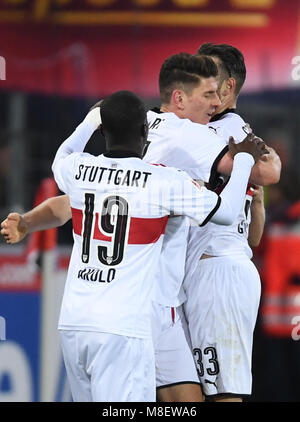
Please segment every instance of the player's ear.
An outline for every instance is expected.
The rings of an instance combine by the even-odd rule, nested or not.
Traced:
[[[224,80],[223,81],[219,90],[220,92],[220,94],[223,100],[235,92],[236,82],[236,81],[234,78],[230,77]]]
[[[182,110],[184,107],[184,100],[185,96],[184,91],[180,90],[181,89],[177,89],[172,92],[172,102],[176,105],[178,109]]]
[[[227,79],[226,83],[227,89],[231,92],[229,93],[235,92],[236,84],[236,80],[232,77],[231,77]]]

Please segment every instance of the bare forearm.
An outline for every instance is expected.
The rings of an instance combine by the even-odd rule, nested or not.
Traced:
[[[269,150],[269,154],[264,155],[253,167],[251,173],[250,178],[250,182],[261,186],[265,186],[278,183],[280,178],[281,168],[281,162],[279,157],[275,151],[269,147],[265,147]],[[218,166],[218,172],[225,175],[230,176],[232,170],[233,160],[229,152],[223,156]]]
[[[281,160],[273,148],[267,147],[269,154],[264,155],[262,159],[259,160],[253,168],[250,177],[250,181],[255,184],[263,186],[267,186],[269,185],[278,183],[280,179],[281,169]]]
[[[50,198],[45,201],[30,211],[26,213],[22,216],[27,227],[28,233],[41,230],[45,230],[50,228],[62,226],[64,224],[71,218],[71,211],[70,206],[69,199],[67,195],[64,195],[56,197]]]
[[[50,198],[45,201],[30,211],[22,215],[15,213],[10,213],[7,217],[1,224],[1,235],[3,236],[7,243],[12,244],[20,242],[29,233],[41,230],[47,230],[47,229],[60,226],[67,222],[71,217],[71,210],[68,195],[62,195],[56,197]]]
[[[252,203],[251,210],[251,222],[249,227],[249,231],[248,242],[251,247],[255,247],[259,245],[263,233],[265,221],[265,210],[263,201],[256,201]]]

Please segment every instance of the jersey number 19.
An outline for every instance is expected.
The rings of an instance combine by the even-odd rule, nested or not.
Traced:
[[[112,195],[106,198],[103,202],[102,208],[99,214],[99,228],[102,234],[111,238],[111,243],[107,246],[98,246],[98,259],[103,265],[114,266],[120,264],[123,259],[125,248],[128,238],[128,226],[130,222],[129,212],[128,214],[129,207],[128,202],[123,197]],[[81,256],[83,263],[88,263],[90,259],[92,231],[95,215],[94,209],[95,201],[95,195],[92,193],[85,193],[84,223],[82,247],[82,254]]]

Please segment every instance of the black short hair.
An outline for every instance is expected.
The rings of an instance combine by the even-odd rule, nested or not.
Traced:
[[[104,99],[101,103],[100,111],[101,115],[103,130],[109,135],[111,140],[114,139],[119,142],[128,140],[129,138],[141,135],[141,130],[146,121],[146,110],[143,101],[136,95],[130,91],[123,90],[115,93]]]
[[[243,53],[235,47],[228,44],[221,44],[205,43],[199,47],[197,54],[209,56],[218,58],[220,60],[222,69],[228,76],[226,77],[233,77],[236,81],[236,95],[238,95],[243,85],[246,78],[246,70]]]
[[[200,83],[202,78],[216,77],[218,74],[218,69],[213,60],[209,57],[192,55],[188,53],[180,53],[171,56],[167,59],[166,59],[161,68],[159,78],[159,85],[161,102],[164,104],[169,104],[173,90],[179,87],[180,88],[186,91],[191,90]]]

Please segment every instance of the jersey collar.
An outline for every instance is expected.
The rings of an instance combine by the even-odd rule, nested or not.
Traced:
[[[229,113],[237,113],[236,109],[234,108],[227,108],[229,109],[225,109],[222,113],[217,114],[210,119],[210,122],[213,122],[218,120],[226,114]]]
[[[157,107],[153,107],[155,108],[151,109],[151,111],[157,113],[158,114],[162,114],[163,112]]]
[[[133,157],[141,159],[141,158],[138,154],[131,151],[127,151],[115,150],[113,151],[105,152],[103,155],[108,158],[128,158]]]
[[[211,118],[210,122],[213,122],[218,120],[224,115],[228,113],[237,113],[236,109],[234,108],[229,108],[223,111],[223,112],[216,115],[212,118]],[[158,107],[154,107],[151,111],[157,113],[157,114],[161,114],[163,113]]]

